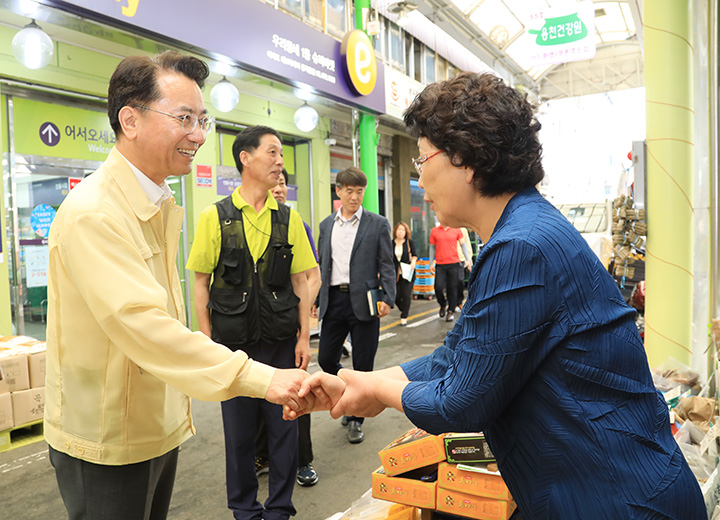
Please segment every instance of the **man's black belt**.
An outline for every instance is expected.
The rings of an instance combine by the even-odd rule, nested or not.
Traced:
[[[329,287],[332,289],[335,289],[341,292],[345,293],[349,293],[349,284],[342,284],[338,285]]]

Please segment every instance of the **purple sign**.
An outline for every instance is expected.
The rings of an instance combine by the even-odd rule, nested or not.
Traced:
[[[40,126],[39,133],[41,141],[48,146],[54,146],[58,144],[60,139],[60,133],[58,127],[54,123],[50,122],[45,122]]]
[[[384,70],[382,62],[377,64],[377,81],[375,89],[368,95],[358,95],[351,90],[342,71],[341,42],[305,24],[300,20],[263,2],[255,0],[203,0],[202,5],[202,16],[173,16],[172,13],[198,13],[198,0],[132,0],[127,7],[117,0],[45,0],[44,2],[88,17],[88,12],[101,15],[100,19],[109,17],[131,30],[135,28],[166,36],[202,49],[227,56],[259,74],[287,82],[308,84],[334,100],[379,113],[385,113]]]

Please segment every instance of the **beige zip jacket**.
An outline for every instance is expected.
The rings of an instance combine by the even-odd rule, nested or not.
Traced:
[[[131,464],[157,457],[176,447],[194,433],[189,397],[219,402],[240,395],[264,398],[275,369],[249,359],[242,351],[232,352],[199,332],[191,332],[184,324],[184,306],[176,264],[176,255],[184,210],[169,199],[159,209],[146,195],[125,159],[113,148],[104,164],[69,193],[50,228],[49,257],[45,438],[57,450],[90,462],[109,465]]]

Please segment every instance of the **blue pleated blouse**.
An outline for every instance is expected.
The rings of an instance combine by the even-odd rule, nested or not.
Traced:
[[[484,431],[504,478],[524,519],[657,519],[698,520],[707,518],[700,488],[671,434],[666,403],[654,386],[642,342],[634,322],[635,311],[626,304],[616,284],[579,233],[558,210],[532,188],[515,195],[507,205],[491,237],[478,256],[469,283],[468,298],[461,315],[442,346],[429,355],[401,365],[410,382],[402,394],[404,412],[415,425],[431,433]]]

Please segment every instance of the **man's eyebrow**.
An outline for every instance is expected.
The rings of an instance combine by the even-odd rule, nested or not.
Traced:
[[[191,113],[195,113],[195,110],[191,107],[187,105],[183,105],[178,108],[179,111]],[[202,112],[201,111],[201,115],[207,114],[207,108],[204,108]]]

